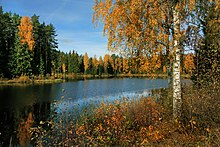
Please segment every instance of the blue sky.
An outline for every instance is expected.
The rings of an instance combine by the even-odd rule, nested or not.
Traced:
[[[80,54],[84,54],[86,51],[90,57],[95,55],[100,56],[104,56],[105,53],[107,53],[107,37],[102,37],[102,25],[96,28],[92,21],[92,14],[93,12],[92,7],[95,1],[91,0],[0,0],[0,4],[3,8],[3,12],[9,12],[16,13],[22,16],[27,16],[31,17],[34,14],[40,16],[41,23],[44,22],[47,24],[52,23],[55,27],[58,35],[57,37],[59,45],[59,50],[66,52],[73,50],[77,51]]]

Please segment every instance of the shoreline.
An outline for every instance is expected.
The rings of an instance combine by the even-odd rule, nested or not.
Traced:
[[[116,76],[114,75],[108,75],[104,74],[100,76],[101,75],[95,75],[87,74],[89,75],[77,74],[69,74],[67,75],[58,75],[54,77],[44,78],[46,77],[39,79],[32,79],[27,76],[22,76],[18,78],[12,79],[0,79],[0,84],[1,86],[20,85],[24,85],[41,84],[56,83],[60,83],[68,81],[75,81],[86,80],[98,79],[102,79],[121,78],[160,78],[166,79],[168,75],[164,74],[117,74]],[[183,74],[185,75],[181,75],[181,78],[190,79],[190,75],[189,75]]]

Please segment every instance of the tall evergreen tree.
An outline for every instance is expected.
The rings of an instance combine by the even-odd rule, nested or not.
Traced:
[[[43,40],[43,44],[42,51],[43,59],[45,67],[45,70],[46,74],[51,74],[52,64],[52,58],[51,56],[52,52],[58,48],[58,44],[56,38],[56,32],[54,26],[52,24],[48,25],[45,25],[44,23],[42,24],[43,28],[43,33],[44,35]]]
[[[41,25],[39,21],[39,16],[35,15],[34,14],[31,18],[32,23],[33,27],[33,36],[35,43],[35,45],[33,49],[34,54],[33,55],[32,66],[33,70],[33,74],[37,75],[39,74],[43,74],[44,76],[45,72],[45,69],[42,57],[42,50],[41,52],[42,46],[42,29]]]
[[[2,7],[0,7],[0,60],[0,76],[9,77],[10,77],[10,68],[8,64],[10,59],[10,51],[13,47],[14,43],[14,29],[13,24],[12,17],[11,13],[3,13]]]
[[[11,51],[11,56],[9,64],[10,65],[12,74],[15,76],[27,75],[30,74],[31,65],[31,61],[32,59],[28,50],[28,45],[26,44],[21,44],[19,35],[17,34],[16,33],[15,39],[14,48],[12,52]]]
[[[78,54],[76,51],[74,54],[74,51],[72,56],[73,60],[73,72],[76,73],[74,74],[79,73],[80,69],[80,59]]]

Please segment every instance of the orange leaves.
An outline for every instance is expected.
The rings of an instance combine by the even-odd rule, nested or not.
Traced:
[[[80,135],[81,134],[85,135],[86,134],[85,129],[85,127],[86,126],[83,125],[79,126],[76,130],[76,135]]]
[[[220,5],[220,1],[216,1],[215,11],[219,10]]]
[[[104,59],[104,69],[107,74],[107,70],[109,67],[110,64],[111,66],[114,70],[115,66],[114,62],[112,58],[109,54],[105,54]]]
[[[193,54],[191,53],[189,54],[187,54],[184,61],[184,66],[186,73],[190,73],[191,74],[193,69],[195,69],[194,58]]]
[[[95,68],[97,69],[99,64],[98,60],[97,59],[95,54],[93,60],[92,58],[92,63]]]
[[[166,66],[163,66],[163,73],[167,73],[167,69]]]
[[[63,62],[62,66],[62,70],[64,74],[66,71],[66,66]]]
[[[99,21],[101,17],[101,19],[104,24],[104,34],[108,36],[108,49],[112,51],[118,51],[119,48],[123,50],[129,54],[131,50],[137,50],[141,51],[143,50],[148,51],[153,48],[157,48],[158,44],[163,44],[160,50],[163,50],[166,46],[168,49],[169,39],[170,35],[174,35],[170,30],[174,22],[172,16],[171,12],[172,8],[172,3],[168,0],[162,2],[158,0],[146,0],[148,1],[140,0],[128,0],[130,1],[122,0],[114,0],[116,1],[108,0],[96,0],[93,8],[94,12],[94,21]],[[181,15],[179,20],[183,20],[187,13],[184,11],[189,11],[193,9],[195,5],[195,0],[183,0],[177,2],[176,7]],[[174,38],[179,41],[184,34],[176,33]],[[161,51],[156,50],[157,54]]]
[[[128,59],[123,58],[123,64],[122,62],[123,66],[123,71],[124,73],[128,73],[129,69],[129,65],[128,62],[129,64]]]
[[[194,7],[196,3],[196,0],[189,0],[189,6],[188,6],[190,11],[192,11],[192,10]]]
[[[153,73],[158,69],[161,67],[161,61],[159,55],[153,54],[152,56],[147,58],[145,62],[141,67],[141,70],[146,72],[149,73]]]
[[[159,140],[163,137],[156,127],[156,124],[159,124],[159,114],[163,111],[159,105],[151,98],[143,98],[130,100],[125,98],[121,101],[116,100],[112,103],[107,103],[103,102],[93,111],[92,115],[87,115],[81,119],[81,123],[77,123],[74,127],[75,129],[73,134],[76,142],[76,144],[91,144],[95,146],[101,146],[108,145],[112,146],[117,145],[119,146],[124,145],[128,146],[132,143],[146,145]]]
[[[24,16],[21,20],[19,27],[18,25],[19,30],[19,34],[22,45],[23,44],[27,43],[29,47],[29,50],[32,51],[33,51],[34,44],[35,42],[34,43],[33,32],[33,28],[32,23],[29,17],[28,16]]]
[[[107,74],[107,69],[110,56],[109,54],[105,54],[104,59],[104,69]]]
[[[101,18],[104,24],[104,33],[108,35],[108,48],[113,51],[117,50],[117,46],[118,47],[126,45],[129,48],[131,48],[139,46],[141,42],[143,42],[143,35],[142,31],[145,26],[143,21],[142,10],[144,8],[143,1],[141,0],[132,0],[128,2],[124,1],[119,1],[119,0],[112,2],[112,0],[105,0],[107,1],[99,0],[101,1],[96,1],[95,5],[93,9],[95,12],[93,16],[94,20],[98,21],[98,18]]]
[[[89,58],[87,53],[85,53],[84,55],[84,59],[83,62],[84,60],[84,64],[85,74],[86,72],[89,67]]]

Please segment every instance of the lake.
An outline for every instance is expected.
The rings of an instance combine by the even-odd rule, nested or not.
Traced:
[[[30,113],[33,113],[33,118],[35,122],[40,122],[41,120],[45,120],[50,117],[52,103],[56,101],[58,103],[57,107],[58,113],[66,109],[69,111],[73,110],[74,106],[79,106],[83,107],[91,103],[95,103],[97,104],[104,100],[105,101],[111,101],[125,97],[131,98],[151,95],[151,90],[153,89],[168,88],[168,81],[163,79],[132,78],[120,78],[118,79],[99,79],[93,80],[73,81],[69,82],[48,84],[36,85],[30,85],[4,86],[0,86],[0,115],[1,119],[0,126],[0,146],[9,145],[10,143],[15,144],[19,144],[17,137],[17,128],[22,119],[26,119]]]

